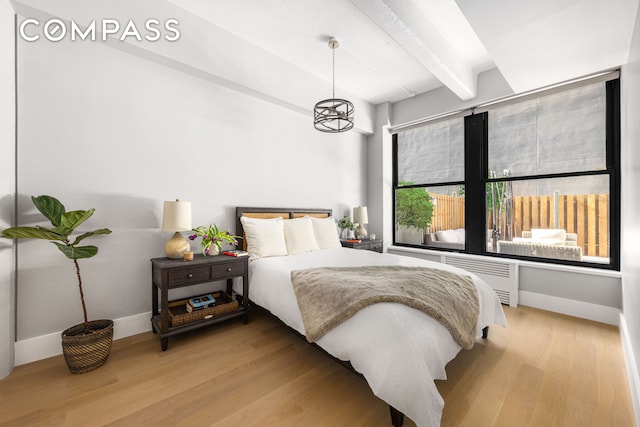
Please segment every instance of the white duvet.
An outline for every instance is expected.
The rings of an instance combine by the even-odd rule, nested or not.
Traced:
[[[443,325],[418,310],[396,303],[378,303],[365,308],[318,340],[317,344],[337,358],[349,361],[356,370],[363,374],[374,394],[403,413],[421,427],[439,426],[444,403],[436,388],[434,379],[446,379],[445,366],[462,349]],[[345,248],[336,248],[287,256],[263,258],[252,261],[249,266],[250,282],[249,298],[255,303],[267,309],[289,326],[304,335],[304,326],[290,279],[291,270],[328,266],[403,265],[439,268],[467,275],[472,278],[478,289],[480,312],[477,328],[477,336],[481,338],[482,328],[494,323],[505,326],[506,320],[500,303],[494,291],[483,281],[471,273],[447,265],[414,258]]]

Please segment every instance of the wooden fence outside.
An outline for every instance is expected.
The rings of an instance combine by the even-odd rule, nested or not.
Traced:
[[[432,233],[438,231],[451,229],[464,228],[465,206],[465,201],[464,197],[453,196],[441,194],[431,193],[433,208],[432,225],[427,229],[427,233]]]
[[[577,244],[583,248],[583,256],[609,257],[609,194],[589,194],[587,195],[559,195],[556,202],[554,196],[513,196],[513,219],[509,229],[508,223],[502,233],[503,238],[522,236],[522,230],[527,231],[533,228],[559,228],[577,234]],[[432,194],[435,202],[432,226],[426,231],[430,233],[442,230],[460,228],[464,228],[464,197]],[[493,228],[492,214],[488,211],[487,218],[487,228]],[[503,212],[503,224],[507,223]]]

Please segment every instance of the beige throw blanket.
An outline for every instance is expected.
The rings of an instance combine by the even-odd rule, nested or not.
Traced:
[[[291,278],[301,313],[308,342],[314,342],[345,320],[349,319],[361,309],[369,305],[380,302],[398,302],[422,311],[444,325],[463,348],[470,349],[475,341],[476,327],[479,311],[477,290],[473,282],[469,277],[434,268],[399,266],[365,266],[363,267],[325,267],[291,271]]]

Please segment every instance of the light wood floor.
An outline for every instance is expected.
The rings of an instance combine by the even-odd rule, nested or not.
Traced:
[[[387,405],[372,395],[364,381],[306,343],[266,315],[254,312],[248,326],[236,321],[170,339],[168,352],[161,352],[158,339],[150,332],[116,341],[108,362],[96,371],[78,375],[69,374],[61,356],[17,367],[10,376],[0,381],[0,426],[139,426],[146,425],[169,426],[390,426]],[[471,351],[463,351],[447,367],[449,380],[436,382],[445,402],[442,426],[633,426],[633,418],[618,330],[613,327],[524,307],[506,308],[508,328],[492,327],[488,341],[477,343]],[[405,426],[414,427],[414,423],[407,419]]]

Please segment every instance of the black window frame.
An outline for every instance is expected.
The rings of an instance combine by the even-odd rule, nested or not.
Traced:
[[[542,174],[512,177],[489,178],[486,172],[488,168],[488,118],[491,110],[476,114],[472,109],[471,114],[464,116],[465,127],[464,131],[465,163],[464,185],[465,191],[465,250],[460,250],[397,242],[396,204],[396,192],[400,189],[417,187],[424,188],[460,184],[459,182],[445,183],[423,183],[407,186],[398,186],[398,130],[392,134],[393,187],[392,208],[393,234],[393,244],[397,246],[418,248],[432,251],[457,252],[501,258],[507,258],[545,263],[588,267],[620,271],[620,239],[621,185],[621,128],[620,97],[620,76],[604,82],[606,86],[606,117],[605,121],[606,169],[574,172]],[[604,263],[502,254],[488,251],[486,245],[487,238],[486,223],[487,219],[486,198],[486,185],[492,182],[500,182],[586,176],[607,175],[609,179],[609,263]]]

